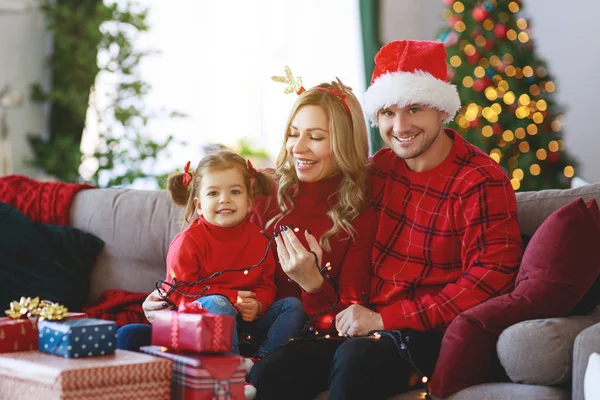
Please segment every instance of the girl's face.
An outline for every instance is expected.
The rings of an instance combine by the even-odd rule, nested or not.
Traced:
[[[339,172],[334,162],[331,147],[331,140],[329,130],[328,118],[323,108],[319,106],[311,105],[305,105],[298,110],[291,124],[286,143],[286,149],[294,165],[299,180],[303,182],[314,182],[331,177]]]
[[[230,168],[222,170],[208,170],[202,175],[200,188],[194,200],[194,204],[197,211],[200,214],[212,225],[223,227],[233,227],[239,225],[246,217],[251,208],[251,203],[250,196],[246,187],[244,177],[241,171],[237,168]]]

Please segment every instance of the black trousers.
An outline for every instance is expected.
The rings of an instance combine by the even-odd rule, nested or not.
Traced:
[[[312,400],[321,392],[329,390],[329,400],[372,400],[385,399],[392,395],[409,391],[409,379],[414,370],[413,366],[401,354],[397,347],[397,342],[383,335],[380,339],[366,338],[297,339],[277,350],[254,366],[250,373],[250,380],[258,391],[256,400]],[[423,374],[429,377],[433,371],[439,354],[442,335],[438,333],[407,330],[401,332],[403,341],[407,344],[414,363]]]

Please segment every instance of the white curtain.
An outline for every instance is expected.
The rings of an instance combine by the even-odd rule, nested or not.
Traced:
[[[202,155],[200,150],[204,144],[217,143],[235,147],[240,138],[249,139],[256,148],[266,150],[274,161],[281,146],[285,122],[296,94],[283,94],[285,86],[274,82],[269,78],[273,75],[283,75],[283,67],[288,64],[294,74],[303,78],[304,86],[308,88],[324,81],[334,80],[336,76],[353,89],[361,101],[364,90],[364,74],[358,5],[358,0],[153,0],[137,0],[150,9],[149,22],[152,31],[139,37],[139,48],[159,50],[160,54],[147,57],[140,66],[141,77],[152,85],[152,90],[146,99],[145,106],[151,109],[168,108],[188,115],[183,119],[153,121],[148,128],[156,139],[170,134],[187,142],[187,146],[177,149],[172,157],[161,162],[161,173],[182,166],[188,159],[195,165]],[[98,79],[98,93],[111,90],[110,79]],[[93,143],[93,129],[87,129],[84,147]]]

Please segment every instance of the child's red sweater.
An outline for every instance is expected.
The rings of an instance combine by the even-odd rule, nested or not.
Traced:
[[[376,230],[376,216],[374,210],[369,207],[351,222],[357,233],[354,241],[343,231],[330,239],[331,251],[323,253],[322,264],[330,263],[331,270],[325,273],[338,282],[340,299],[335,307],[315,321],[317,328],[324,332],[335,332],[333,322],[337,313],[354,303],[365,304],[369,297],[371,270],[371,251]],[[300,182],[297,196],[293,197],[294,207],[291,213],[265,230],[271,236],[279,226],[292,224],[300,230],[295,234],[304,247],[309,250],[304,234],[306,228],[318,239],[334,225],[327,212],[337,200],[337,191],[342,177],[337,176],[311,183]],[[303,291],[297,283],[290,281],[278,264],[275,275],[277,290],[277,298],[296,297],[302,300],[305,310],[310,318],[327,311],[336,300],[335,290],[326,278],[319,291],[310,293]],[[274,190],[266,210],[265,198],[257,204],[250,219],[263,228],[270,219],[280,213],[277,202],[276,190]],[[273,242],[273,253],[277,259],[276,246]]]
[[[240,269],[258,264],[265,254],[268,242],[267,238],[260,233],[260,229],[254,224],[245,219],[239,226],[225,228],[216,226],[207,222],[203,217],[199,217],[173,239],[167,255],[167,281],[171,282],[172,275],[179,282],[191,282],[199,280],[219,271],[231,269]],[[242,272],[228,272],[200,284],[181,288],[183,292],[189,294],[198,294],[207,286],[211,286],[204,294],[220,294],[227,297],[234,305],[237,300],[237,291],[242,290],[255,292],[257,300],[261,303],[263,312],[267,310],[274,300],[276,291],[274,280],[275,261],[270,251],[260,267],[249,270],[247,275]],[[198,297],[188,297],[174,293],[168,298],[176,304],[194,301]]]

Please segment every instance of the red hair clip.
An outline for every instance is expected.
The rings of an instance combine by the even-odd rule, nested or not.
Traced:
[[[186,187],[187,187],[192,180],[192,175],[189,171],[191,163],[189,160],[184,167],[183,182],[183,186]]]

